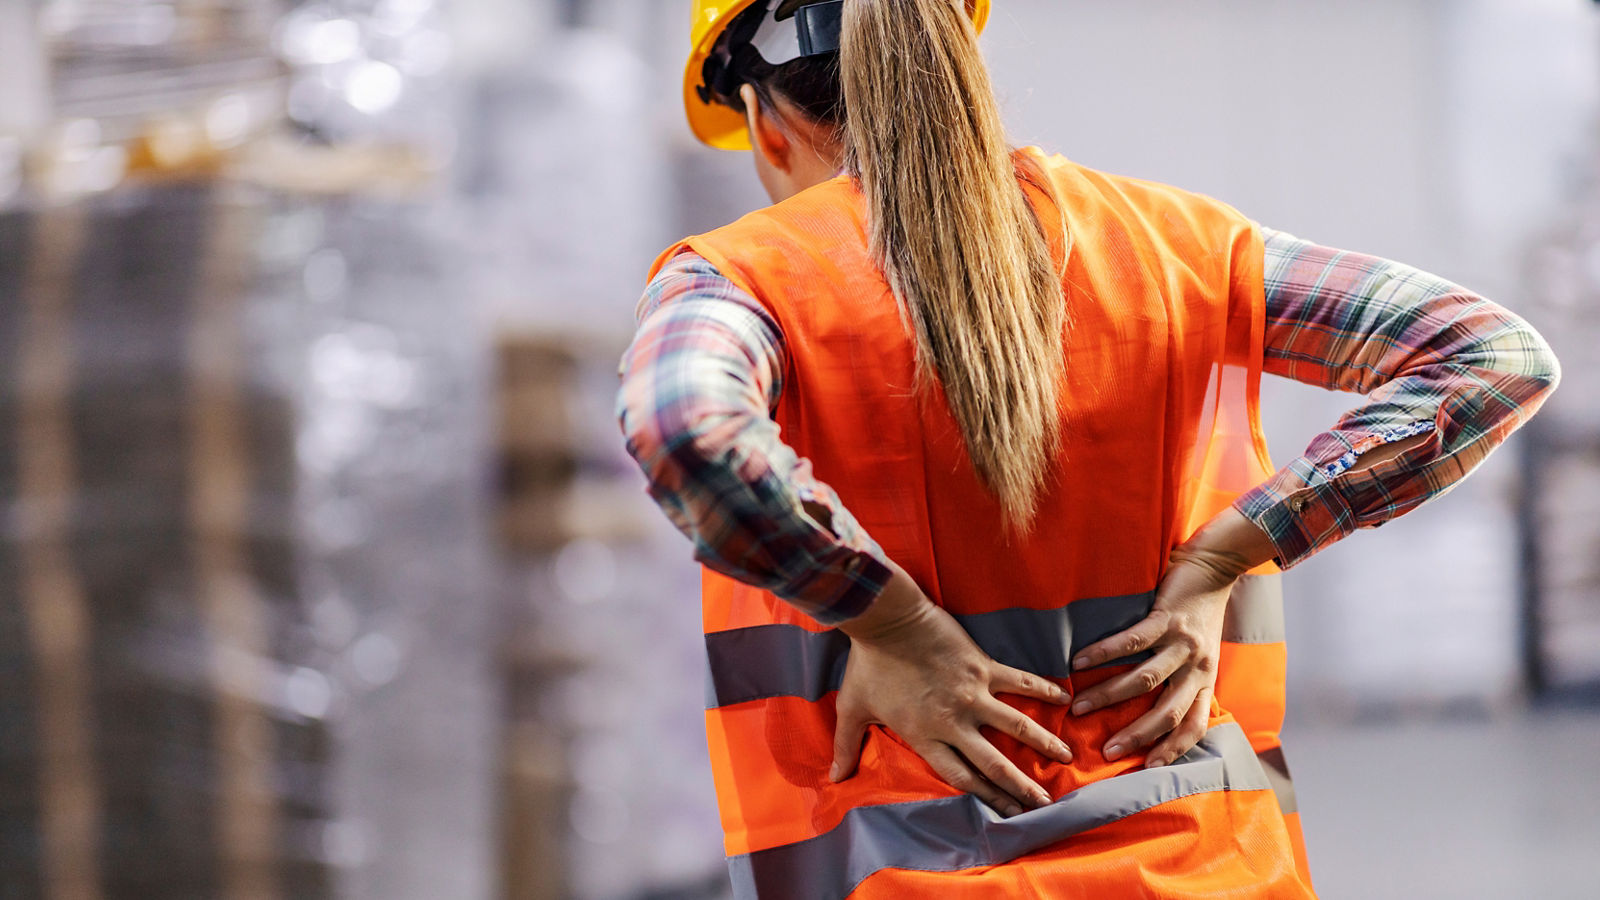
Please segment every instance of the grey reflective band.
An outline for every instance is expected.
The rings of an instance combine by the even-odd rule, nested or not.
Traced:
[[[1286,815],[1298,812],[1297,798],[1291,777],[1282,748],[1278,747],[1263,751],[1257,755],[1259,760],[1277,799],[1281,812]]]
[[[1011,609],[956,618],[986,653],[1003,664],[1049,678],[1065,678],[1071,676],[1071,659],[1079,651],[1094,643],[1123,631],[1147,617],[1154,603],[1154,591],[1135,595],[1081,599],[1061,608],[1049,610]],[[1120,665],[1147,659],[1149,654],[1141,654],[1105,664]]]
[[[1231,723],[1214,727],[1194,749],[1168,767],[1135,771],[1083,787],[1046,807],[1005,820],[972,796],[857,808],[848,812],[838,826],[815,838],[729,859],[735,896],[741,898],[770,897],[841,900],[875,872],[891,868],[936,872],[952,872],[1007,863],[1073,836],[1187,796],[1218,791],[1264,791],[1271,788],[1241,728]]]
[[[840,687],[850,641],[839,631],[811,632],[796,626],[769,625],[712,633],[705,636],[710,673],[707,702],[708,709],[782,695],[815,701]],[[1154,602],[1154,591],[1142,594],[1083,599],[1053,610],[1014,609],[956,617],[981,648],[998,662],[1047,678],[1065,678],[1071,675],[1070,659],[1091,644],[1129,628],[1147,616]],[[1281,575],[1241,577],[1230,598],[1222,637],[1227,642],[1247,644],[1281,643],[1285,638]],[[1148,659],[1147,652],[1106,664],[1121,665]]]
[[[838,631],[812,632],[796,626],[768,625],[705,634],[710,673],[707,706],[713,708],[773,697],[797,697],[814,702],[841,685],[850,640]],[[988,656],[1006,665],[1048,678],[1070,677],[1072,655],[1093,643],[1122,631],[1146,617],[1154,603],[1154,592],[1135,595],[1084,599],[1053,610],[1011,609],[956,618]],[[1138,654],[1106,665],[1128,664],[1146,659],[1150,654]]]
[[[1282,575],[1273,574],[1260,576],[1243,576],[1236,584],[1230,596],[1224,627],[1223,640],[1231,643],[1252,644],[1282,643],[1286,637]]]
[[[814,702],[841,685],[850,641],[841,631],[811,632],[796,626],[773,625],[746,628],[709,634],[705,636],[710,671],[707,709],[787,695]]]

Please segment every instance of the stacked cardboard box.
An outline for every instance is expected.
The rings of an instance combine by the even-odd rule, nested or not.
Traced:
[[[42,0],[4,17],[0,75],[12,74],[22,46],[42,81],[22,143],[0,133],[0,687],[0,898],[64,898],[489,897],[494,890],[493,775],[498,685],[487,662],[493,593],[487,561],[487,352],[450,263],[462,250],[438,206],[415,192],[431,169],[397,141],[422,130],[443,141],[437,100],[420,87],[449,55],[430,3]],[[390,88],[403,79],[388,123],[372,96],[348,89],[338,97],[347,127],[336,136],[324,111],[289,108],[290,81],[326,82],[329,39]]]
[[[575,786],[569,753],[573,723],[551,714],[549,699],[564,679],[586,664],[549,639],[554,634],[539,603],[531,607],[514,594],[505,611],[509,627],[501,656],[504,661],[507,721],[501,754],[502,782],[503,895],[509,900],[558,900],[571,894],[568,817]],[[554,336],[506,335],[499,340],[498,370],[500,501],[499,517],[501,542],[510,553],[508,574],[549,559],[582,529],[572,502],[584,461],[572,407],[578,400],[579,357],[569,342]]]
[[[327,791],[302,773],[322,771],[329,751],[325,724],[290,701],[283,689],[297,617],[288,517],[295,436],[287,398],[253,384],[242,355],[251,241],[259,207],[211,188],[191,186],[6,213],[0,226],[0,281],[10,298],[0,322],[6,365],[0,376],[0,499],[8,527],[0,552],[6,626],[0,652],[0,721],[6,765],[0,767],[0,869],[49,897],[313,897],[326,895],[328,868],[295,848],[298,834],[327,817]]]

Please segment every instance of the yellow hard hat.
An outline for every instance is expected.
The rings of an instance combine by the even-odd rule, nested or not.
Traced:
[[[704,85],[705,64],[726,27],[741,13],[759,0],[694,0],[691,30],[691,50],[686,66],[684,80],[684,100],[689,124],[696,137],[706,144],[719,149],[747,151],[751,149],[745,118],[742,114],[724,105],[702,99],[700,90]],[[976,29],[981,33],[989,18],[990,0],[965,0]]]

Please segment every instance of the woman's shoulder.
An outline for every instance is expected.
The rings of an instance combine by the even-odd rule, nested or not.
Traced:
[[[1100,205],[1146,213],[1182,212],[1187,216],[1206,214],[1237,222],[1246,218],[1229,204],[1212,196],[1160,181],[1101,170],[1072,160],[1061,154],[1049,154],[1037,147],[1027,147],[1020,152],[1032,154],[1051,176],[1059,194],[1067,204]]]
[[[788,268],[807,256],[823,255],[836,260],[848,260],[866,253],[865,214],[858,187],[848,177],[840,176],[801,192],[786,200],[751,212],[726,225],[677,241],[659,257],[650,275],[654,277],[667,262],[687,249],[706,259],[725,276],[748,288],[750,272]]]

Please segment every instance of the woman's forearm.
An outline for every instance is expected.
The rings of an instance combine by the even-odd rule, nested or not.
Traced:
[[[1304,453],[1234,505],[1273,540],[1279,563],[1290,567],[1359,529],[1379,526],[1446,492],[1465,477],[1540,407],[1559,380],[1559,365],[1543,338],[1525,321],[1501,307],[1443,279],[1396,262],[1330,249],[1270,231],[1266,232],[1266,371],[1322,388],[1368,394],[1367,400],[1312,440]]]
[[[1269,535],[1256,524],[1237,510],[1230,507],[1221,511],[1173,553],[1178,554],[1200,554],[1206,557],[1210,566],[1236,578],[1274,559],[1278,551]]]

